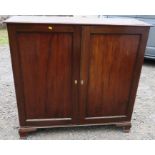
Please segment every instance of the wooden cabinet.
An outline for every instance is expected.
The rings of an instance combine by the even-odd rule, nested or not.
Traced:
[[[13,17],[6,21],[8,29],[12,62],[17,100],[20,124],[19,132],[21,137],[26,136],[27,133],[41,128],[86,125],[98,125],[111,124],[124,127],[124,131],[129,131],[131,124],[131,119],[139,78],[149,29],[149,25],[138,21],[123,20],[122,22],[115,20],[107,20],[77,19],[72,17],[68,18],[57,17],[57,18],[48,17],[44,18],[40,17]]]

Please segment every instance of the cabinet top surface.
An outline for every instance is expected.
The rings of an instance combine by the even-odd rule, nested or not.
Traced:
[[[37,24],[65,24],[82,25],[118,25],[135,26],[151,26],[150,24],[134,19],[128,19],[110,18],[95,18],[77,17],[59,17],[37,16],[13,16],[6,20],[5,23],[14,23]]]

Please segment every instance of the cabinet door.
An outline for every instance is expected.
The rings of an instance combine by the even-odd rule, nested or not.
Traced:
[[[76,122],[77,102],[77,85],[75,84],[75,80],[79,80],[79,64],[80,33],[79,28],[75,26],[51,25],[10,25],[9,29],[10,35],[12,39],[16,39],[16,43],[12,43],[12,57],[15,79],[19,111],[22,118],[21,123],[23,125],[29,125],[33,126],[52,125],[71,124]],[[13,31],[15,35],[13,38],[13,33],[10,32]]]
[[[80,98],[80,106],[81,122],[94,123],[121,121],[124,121],[129,119],[129,106],[133,106],[134,99],[131,102],[130,104],[131,94],[133,99],[135,95],[136,91],[136,85],[133,78],[138,79],[140,71],[140,64],[142,61],[144,51],[141,51],[141,55],[139,53],[141,34],[144,31],[140,28],[133,27],[105,26],[87,26],[83,28],[82,35],[83,39],[82,43],[81,70],[81,75]],[[138,72],[134,75],[135,71]],[[139,67],[136,69],[137,65]]]

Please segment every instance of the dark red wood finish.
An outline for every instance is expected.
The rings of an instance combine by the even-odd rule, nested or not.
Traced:
[[[143,60],[149,29],[147,26],[117,26],[111,25],[95,26],[83,25],[41,24],[23,24],[7,23],[11,53],[12,63],[14,76],[18,108],[20,124],[20,128],[19,132],[21,136],[26,136],[27,131],[28,132],[34,131],[39,128],[90,125],[101,125],[112,124],[124,127],[124,131],[129,131],[131,124],[131,118]],[[51,26],[52,30],[48,28]]]
[[[14,42],[10,41],[12,60],[14,70],[15,82],[17,89],[19,89],[19,94],[17,91],[17,96],[22,99],[18,99],[19,111],[23,110],[19,118],[23,119],[20,122],[22,126],[50,125],[53,124],[57,125],[62,124],[71,124],[76,121],[77,111],[77,95],[78,87],[74,84],[74,80],[79,80],[79,65],[80,52],[79,54],[80,46],[80,32],[79,27],[74,26],[52,25],[53,29],[52,31],[48,29],[48,25],[41,25],[37,26],[33,25],[18,25],[10,24],[8,28],[10,36]],[[20,88],[17,88],[19,84]]]
[[[141,68],[135,69],[136,66],[142,65],[142,54],[144,54],[144,47],[142,51],[141,49],[145,46],[142,42],[146,42],[145,37],[147,34],[147,28],[139,27],[103,26],[83,26],[82,33],[82,43],[81,70],[81,74],[80,79],[84,80],[84,85],[81,85],[80,90],[80,105],[81,123],[91,123],[95,122],[99,123],[104,122],[106,123],[110,121],[112,122],[123,121],[130,121],[131,117],[131,110],[129,113],[129,109],[133,106],[136,94],[135,86],[134,80],[136,80],[140,73]],[[138,83],[138,80],[135,82]]]

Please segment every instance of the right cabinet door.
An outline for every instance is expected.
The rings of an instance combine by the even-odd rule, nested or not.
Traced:
[[[81,65],[81,69],[80,100],[80,110],[81,122],[88,123],[105,123],[110,121],[114,121],[114,122],[119,120],[126,121],[128,118],[129,101],[131,96],[132,85],[134,77],[134,73],[139,49],[141,37],[141,35],[135,32],[134,28],[127,27],[111,26],[85,26],[82,30],[82,44]]]

